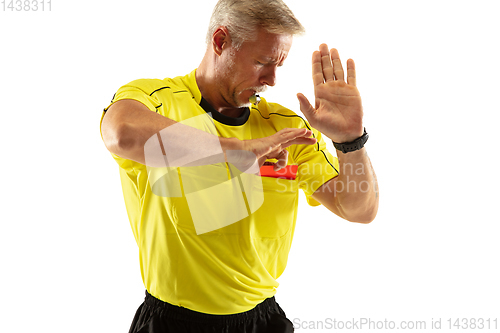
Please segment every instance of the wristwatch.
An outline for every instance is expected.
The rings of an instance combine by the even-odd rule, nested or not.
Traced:
[[[343,143],[337,143],[332,141],[335,148],[338,150],[342,151],[344,154],[350,152],[356,151],[362,149],[367,141],[369,137],[367,133],[365,127],[364,132],[362,136],[355,140],[351,142]]]

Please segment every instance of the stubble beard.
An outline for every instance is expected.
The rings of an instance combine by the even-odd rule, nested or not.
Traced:
[[[226,102],[230,105],[237,108],[246,107],[251,103],[247,102],[242,102],[238,100],[239,92],[235,88],[230,88],[235,86],[233,80],[235,75],[234,71],[235,63],[233,59],[229,58],[226,63],[226,66],[221,74],[220,78],[220,82],[225,84],[221,84],[221,91],[224,92],[222,95]]]
[[[225,70],[220,72],[219,83],[225,83],[228,85],[220,84],[219,88],[221,92],[228,92],[222,95],[225,101],[230,105],[237,108],[249,107],[253,104],[248,100],[239,100],[240,96],[247,90],[255,91],[256,93],[260,93],[266,91],[267,87],[266,86],[254,87],[250,87],[240,91],[237,89],[237,85],[233,80],[234,76],[238,77],[234,71],[235,63],[232,57],[227,60]]]

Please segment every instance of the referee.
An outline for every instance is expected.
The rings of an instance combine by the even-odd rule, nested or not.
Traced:
[[[375,218],[378,207],[378,188],[376,178],[365,147],[368,137],[362,121],[363,113],[360,95],[357,89],[354,60],[348,59],[345,73],[337,51],[322,44],[312,57],[312,71],[315,94],[314,107],[302,93],[297,95],[304,118],[287,108],[261,97],[267,86],[275,86],[277,68],[283,65],[291,48],[294,36],[305,30],[282,0],[219,0],[214,9],[207,35],[207,50],[199,66],[183,76],[161,79],[138,79],[120,87],[101,116],[101,133],[104,144],[118,164],[128,217],[139,251],[140,268],[147,295],[132,321],[129,333],[192,332],[293,332],[293,325],[275,299],[279,277],[285,269],[296,223],[299,190],[303,191],[310,206],[323,205],[335,214],[350,222],[369,223]],[[326,148],[325,140],[332,140],[336,149],[336,158]]]

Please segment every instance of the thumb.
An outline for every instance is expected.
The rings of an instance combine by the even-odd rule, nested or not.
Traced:
[[[298,99],[300,104],[300,109],[304,115],[309,120],[314,114],[315,110],[308,100],[302,93],[298,93],[297,96]]]

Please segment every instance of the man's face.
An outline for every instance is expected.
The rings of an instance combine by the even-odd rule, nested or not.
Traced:
[[[231,47],[221,55],[218,71],[218,87],[221,94],[226,103],[233,107],[242,107],[250,105],[249,98],[256,93],[263,92],[269,86],[274,86],[276,82],[276,69],[282,65],[287,56],[292,44],[293,37],[290,35],[282,35],[272,34],[260,29],[255,40],[244,42],[238,51]]]

